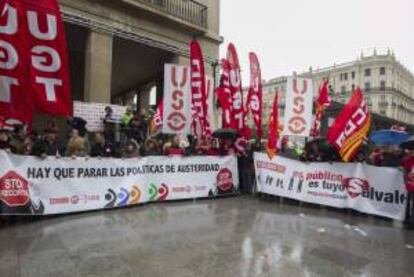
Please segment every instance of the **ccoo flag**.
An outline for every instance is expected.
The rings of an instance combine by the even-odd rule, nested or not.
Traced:
[[[353,159],[359,150],[370,129],[371,123],[371,119],[366,102],[364,99],[362,91],[358,88],[357,88],[348,103],[336,119],[333,125],[328,132],[327,137],[328,141],[338,150],[343,161],[348,162]]]

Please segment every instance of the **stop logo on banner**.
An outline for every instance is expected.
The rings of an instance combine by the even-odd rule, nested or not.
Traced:
[[[30,199],[29,194],[29,184],[27,180],[14,171],[10,171],[0,178],[0,200],[6,204],[11,207],[24,206],[28,203]]]

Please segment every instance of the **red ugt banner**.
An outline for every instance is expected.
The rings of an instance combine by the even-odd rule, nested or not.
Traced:
[[[251,78],[250,82],[251,82],[248,96],[247,101],[247,109],[252,112],[254,121],[256,128],[256,135],[259,140],[262,136],[262,87],[261,70],[258,58],[256,54],[252,52],[249,54],[250,64]],[[247,117],[247,111],[246,114]]]
[[[7,120],[18,120],[30,124],[35,110],[49,114],[68,116],[72,116],[72,100],[70,90],[66,42],[63,23],[61,17],[57,0],[2,0],[0,4],[2,10],[0,22],[0,70],[1,77],[0,82],[0,115]]]
[[[72,99],[70,85],[67,47],[64,26],[57,0],[24,0],[25,9],[27,14],[28,27],[30,35],[23,39],[31,47],[31,52],[30,81],[36,105],[38,111],[53,115],[68,116],[72,116]]]
[[[26,20],[22,2],[18,0],[9,0],[5,1],[0,1],[0,9],[1,13],[0,22],[0,116],[3,128],[18,122],[23,123],[31,123],[33,112],[31,97],[31,92],[27,76],[29,72],[28,67],[29,63],[28,58],[29,46],[21,39],[28,36]]]
[[[206,79],[205,73],[204,60],[200,44],[195,40],[193,40],[190,45],[191,65],[191,81],[192,103],[192,109],[194,114],[193,118],[198,119],[193,123],[194,131],[197,137],[205,136],[210,137],[211,135],[211,131],[208,120],[207,115],[207,109],[208,111],[207,102]],[[198,123],[200,126],[197,127]]]

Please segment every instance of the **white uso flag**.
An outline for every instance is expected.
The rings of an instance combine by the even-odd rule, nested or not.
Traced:
[[[187,135],[191,134],[192,113],[191,112],[191,86],[190,69],[189,67],[172,64],[165,64],[164,87],[164,110],[162,132],[168,134],[183,134]]]
[[[284,135],[289,135],[306,137],[310,135],[312,124],[313,96],[314,92],[312,79],[306,78],[295,78],[291,77],[287,79],[286,98],[285,121]]]

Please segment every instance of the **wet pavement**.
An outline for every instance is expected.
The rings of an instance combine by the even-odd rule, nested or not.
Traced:
[[[0,235],[0,277],[51,276],[55,277],[76,276],[133,276],[154,277],[158,276],[179,277],[211,276],[216,277],[239,276],[373,276],[414,276],[414,231],[407,231],[397,222],[335,210],[299,206],[295,204],[277,201],[263,197],[238,197],[223,199],[154,204],[133,208],[58,217],[34,222],[25,222],[5,226],[1,224]]]

